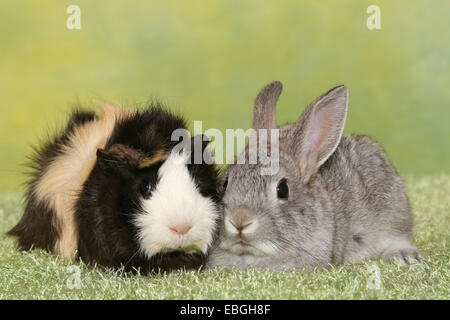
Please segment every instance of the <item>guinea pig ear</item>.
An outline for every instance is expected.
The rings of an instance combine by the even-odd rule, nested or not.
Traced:
[[[153,152],[152,154],[144,156],[139,159],[138,168],[140,169],[152,166],[153,165],[164,160],[166,156],[167,151],[163,148],[162,148]]]
[[[279,97],[282,91],[282,83],[278,81],[274,81],[263,88],[258,95],[255,100],[254,104],[253,127],[254,130],[263,129],[276,129],[276,104]]]
[[[138,166],[140,162],[143,158],[143,154],[139,151],[129,146],[121,144],[113,144],[108,150],[100,149],[97,150],[97,157],[100,162],[104,167],[111,168],[127,166]]]
[[[348,104],[348,88],[345,86],[337,86],[321,96],[312,103],[303,113],[293,128],[293,140],[296,145],[294,148],[299,162],[303,182],[307,183],[320,167],[333,153],[337,147],[341,139],[346,119]]]

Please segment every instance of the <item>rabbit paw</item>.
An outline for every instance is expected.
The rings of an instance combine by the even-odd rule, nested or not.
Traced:
[[[406,248],[401,248],[399,249],[386,251],[382,256],[383,260],[400,265],[404,265],[409,264],[416,263],[423,259],[425,259],[424,258],[416,248],[412,247],[413,248],[410,247]]]

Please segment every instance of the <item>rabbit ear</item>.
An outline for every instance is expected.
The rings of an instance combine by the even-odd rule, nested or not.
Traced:
[[[276,104],[282,90],[282,83],[278,81],[274,81],[263,88],[256,98],[254,104],[253,129],[257,130],[260,129],[272,129],[276,128]]]
[[[337,147],[340,141],[344,127],[346,118],[348,102],[348,88],[345,86],[339,86],[332,89],[314,101],[305,111],[301,116],[295,125],[294,141],[299,143],[296,149],[297,154],[300,162],[300,166],[303,182],[307,183],[313,174],[315,174],[319,168],[331,155]]]

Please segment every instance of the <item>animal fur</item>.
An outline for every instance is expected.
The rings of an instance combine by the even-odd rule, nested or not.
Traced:
[[[238,156],[236,164],[230,165],[225,173],[225,188],[223,200],[225,209],[219,245],[213,249],[208,262],[210,266],[234,266],[240,268],[268,268],[272,270],[312,268],[342,263],[356,263],[366,259],[376,258],[381,255],[386,260],[401,263],[410,263],[421,259],[420,251],[410,242],[413,220],[403,182],[381,148],[368,137],[351,135],[342,138],[348,103],[348,90],[344,85],[332,89],[314,101],[294,123],[279,127],[279,171],[272,175],[261,175],[262,163],[250,164],[247,160],[249,154],[256,154],[258,150],[248,147]],[[282,91],[281,82],[273,82],[265,87],[255,99],[253,129],[276,129],[275,113],[276,103]],[[278,197],[278,186],[282,183],[289,188],[288,196]]]
[[[142,205],[146,200],[135,191],[139,188],[138,182],[145,177],[156,186],[160,178],[158,171],[177,142],[170,140],[173,130],[186,127],[183,119],[165,110],[157,103],[150,106],[145,110],[138,110],[123,108],[102,102],[99,115],[92,111],[74,110],[65,130],[36,150],[31,163],[32,175],[27,188],[24,214],[19,222],[8,234],[17,237],[19,249],[42,248],[61,255],[68,259],[80,258],[88,263],[95,263],[107,267],[117,267],[124,266],[128,269],[157,270],[169,270],[179,268],[196,268],[201,266],[210,245],[215,238],[216,219],[219,219],[219,200],[216,191],[217,173],[213,165],[202,164],[183,166],[194,182],[191,188],[212,207],[197,213],[212,221],[208,230],[195,241],[199,242],[206,237],[201,250],[196,247],[188,252],[164,247],[150,256],[146,254],[138,235],[143,231],[135,224],[136,216],[144,213]],[[176,202],[176,197],[183,194],[166,194],[170,201]],[[178,212],[178,217],[183,217],[183,212]]]

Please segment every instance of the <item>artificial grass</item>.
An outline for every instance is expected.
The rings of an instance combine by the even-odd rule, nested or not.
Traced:
[[[444,175],[418,178],[407,178],[407,185],[415,219],[415,232],[413,240],[426,259],[420,263],[407,266],[400,266],[384,263],[379,260],[366,262],[354,265],[343,265],[332,267],[329,271],[301,272],[295,271],[284,273],[251,270],[243,271],[232,270],[181,271],[165,275],[156,275],[146,276],[125,274],[121,271],[103,270],[80,263],[73,264],[41,250],[22,252],[16,251],[13,239],[3,234],[16,223],[22,212],[21,197],[17,194],[0,194],[0,299],[449,299],[450,284],[449,251],[448,247],[450,219],[450,175]],[[78,283],[73,281],[76,270],[69,268],[74,265],[80,268],[80,289],[76,288]],[[377,288],[371,280],[377,267],[381,278]]]

